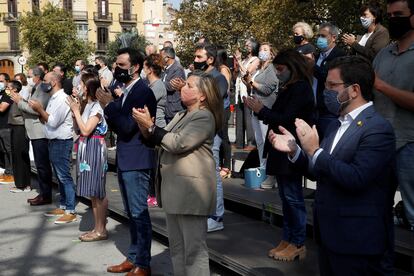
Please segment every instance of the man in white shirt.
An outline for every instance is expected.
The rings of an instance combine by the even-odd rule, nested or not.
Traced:
[[[113,78],[113,74],[111,70],[108,67],[107,61],[105,57],[101,56],[99,56],[95,58],[95,66],[97,70],[98,68],[99,79],[104,83],[108,85],[112,82]]]
[[[394,243],[393,234],[393,218],[392,211],[394,194],[396,189],[394,178],[395,146],[395,136],[391,125],[375,111],[371,101],[373,97],[372,91],[375,75],[369,61],[357,56],[339,57],[330,64],[326,84],[327,89],[336,94],[336,103],[331,102],[338,111],[339,121],[333,122],[329,127],[320,145],[316,126],[310,127],[304,120],[296,119],[296,136],[280,126],[280,134],[270,133],[269,138],[274,148],[287,153],[294,167],[306,173],[308,177],[317,181],[317,187],[314,206],[314,227],[316,240],[319,245],[319,265],[321,275],[394,275],[392,259]],[[299,139],[302,149],[295,143]]]
[[[73,144],[73,122],[69,106],[66,102],[68,95],[67,96],[62,88],[60,75],[54,72],[49,72],[44,78],[42,85],[43,91],[51,94],[46,110],[43,107],[37,100],[30,100],[29,104],[33,110],[39,113],[40,119],[45,125],[45,130],[46,138],[49,139],[49,155],[52,166],[55,171],[59,183],[60,197],[60,207],[46,213],[44,216],[59,217],[54,224],[62,224],[76,221],[75,206],[75,186],[71,174],[71,160]]]

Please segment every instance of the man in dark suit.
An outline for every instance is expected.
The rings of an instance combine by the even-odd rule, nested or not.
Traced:
[[[375,111],[372,102],[372,89],[375,76],[369,62],[360,57],[352,56],[335,59],[330,65],[326,83],[329,88],[337,93],[337,107],[340,112],[340,118],[330,126],[320,146],[318,134],[315,126],[311,127],[300,119],[295,120],[296,132],[301,143],[302,149],[298,147],[292,134],[285,129],[281,128],[282,135],[270,134],[269,138],[276,149],[288,153],[289,158],[296,169],[308,172],[309,177],[317,180],[317,186],[314,209],[314,226],[316,239],[319,244],[319,262],[321,275],[393,275],[393,268],[390,264],[394,249],[392,205],[396,187],[394,180],[395,136],[391,125]]]
[[[154,95],[150,88],[139,77],[142,69],[144,57],[136,50],[129,48],[119,49],[116,62],[117,66],[114,73],[114,78],[119,82],[124,83],[124,93],[117,99],[113,100],[111,93],[99,89],[96,96],[104,109],[105,117],[109,125],[117,135],[117,157],[118,179],[124,206],[130,220],[130,233],[131,241],[128,251],[127,259],[119,265],[107,267],[108,272],[118,273],[129,272],[128,275],[151,275],[150,267],[152,231],[150,218],[147,203],[148,190],[152,171],[155,164],[154,149],[146,146],[143,142],[143,137],[139,130],[138,126],[132,117],[132,109],[148,107],[151,116],[155,116],[157,103]]]
[[[164,71],[161,78],[164,83],[166,87],[167,93],[167,100],[165,108],[165,114],[167,125],[178,112],[184,110],[181,100],[180,93],[174,87],[170,81],[175,79],[180,80],[185,80],[185,74],[184,70],[179,61],[176,60],[175,50],[171,47],[164,47],[160,52],[162,56],[165,67]]]
[[[317,42],[317,46],[320,51],[321,52],[315,56],[315,64],[313,69],[314,77],[313,89],[315,97],[318,115],[317,125],[319,133],[323,136],[329,124],[338,117],[338,114],[334,114],[330,111],[327,108],[324,101],[324,97],[325,83],[328,72],[328,63],[339,56],[343,56],[346,54],[344,50],[339,47],[336,43],[339,35],[339,30],[337,26],[327,22],[320,25]]]

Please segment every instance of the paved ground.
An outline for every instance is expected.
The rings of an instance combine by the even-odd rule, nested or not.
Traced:
[[[92,213],[89,207],[81,203],[76,206],[79,214],[77,223],[65,225],[55,225],[52,219],[44,217],[43,214],[46,210],[50,209],[52,205],[47,206],[31,207],[26,203],[26,199],[35,196],[36,192],[14,194],[9,192],[11,185],[0,185],[0,275],[4,276],[51,275],[83,275],[111,275],[105,271],[108,264],[115,264],[124,260],[129,240],[129,234],[127,226],[108,217],[109,240],[100,242],[86,243],[79,242],[78,237],[81,232],[91,229]],[[152,266],[154,275],[172,275],[168,248],[156,241],[152,241]]]

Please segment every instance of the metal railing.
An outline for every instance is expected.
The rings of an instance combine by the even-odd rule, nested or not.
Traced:
[[[123,13],[119,13],[119,22],[122,23],[136,23],[137,21],[137,14]]]
[[[94,12],[93,14],[94,18],[95,21],[110,22],[114,21],[113,20],[112,13],[108,13],[104,14],[98,12]]]
[[[6,13],[1,13],[1,17],[2,16],[4,22],[9,23],[13,22],[17,22],[17,21],[21,16],[21,12],[8,12]]]

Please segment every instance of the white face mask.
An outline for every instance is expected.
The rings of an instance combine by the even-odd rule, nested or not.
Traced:
[[[0,91],[5,90],[5,86],[4,82],[0,82]]]
[[[28,85],[32,87],[36,85],[35,84],[33,80],[33,78],[27,78],[27,81]]]
[[[270,56],[269,52],[264,51],[260,51],[258,56],[261,61],[266,61],[270,59]]]
[[[361,23],[364,28],[367,29],[370,27],[373,22],[373,19],[371,18],[360,17]]]

